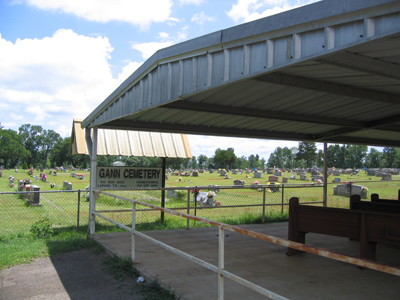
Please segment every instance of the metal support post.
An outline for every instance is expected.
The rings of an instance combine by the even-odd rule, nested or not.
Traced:
[[[86,128],[86,141],[90,140],[90,145],[93,147],[87,147],[91,149],[90,158],[91,156],[90,169],[91,174],[90,183],[90,203],[89,208],[90,206],[89,219],[89,234],[95,234],[95,216],[93,213],[96,209],[96,196],[94,190],[96,185],[97,169],[97,136],[98,130],[97,126],[93,127],[92,137],[90,139],[90,128]]]
[[[266,202],[265,193],[265,186],[263,189],[263,201],[262,216],[262,223],[265,223],[265,200]]]
[[[133,231],[135,230],[136,216],[136,203],[133,203],[132,206],[132,225],[131,242],[131,259],[133,263],[135,260],[135,235]]]
[[[220,272],[224,270],[224,230],[221,225],[220,227],[219,225],[219,238],[218,259],[218,300],[223,300],[224,298],[224,275]]]
[[[323,186],[323,207],[327,207],[327,180],[328,174],[327,170],[328,166],[328,155],[327,144],[325,141],[324,146],[324,168],[323,181],[324,179]]]

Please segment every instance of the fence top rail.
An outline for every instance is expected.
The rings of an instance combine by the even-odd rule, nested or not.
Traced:
[[[78,189],[80,190],[62,190],[44,191],[32,191],[34,190],[28,191],[22,191],[4,192],[0,192],[0,195],[7,194],[20,194],[37,193],[63,193],[80,192],[87,192],[90,190],[82,189],[84,190]]]
[[[137,204],[145,206],[169,213],[169,214],[201,222],[216,227],[233,231],[238,233],[269,242],[283,246],[299,250],[340,261],[364,267],[398,276],[400,276],[400,268],[393,267],[388,265],[376,263],[369,260],[360,259],[355,257],[348,256],[332,251],[317,247],[310,246],[300,243],[291,241],[281,238],[268,235],[231,225],[210,220],[184,213],[176,211],[139,201],[101,191],[98,192]]]
[[[233,185],[227,186],[214,185],[206,186],[196,186],[176,187],[178,186],[172,187],[167,187],[163,188],[159,187],[151,188],[134,188],[129,190],[141,191],[158,190],[197,190],[228,189],[245,189],[268,188],[280,188],[284,187],[285,189],[288,188],[323,188],[323,185],[318,185],[310,183],[304,184],[294,184],[284,183],[286,184],[279,183],[278,185],[268,184],[262,185],[264,184],[259,184],[255,186],[249,185],[231,186]],[[101,192],[106,190],[95,189],[93,189],[97,192]],[[113,191],[113,189],[106,189],[109,191]]]

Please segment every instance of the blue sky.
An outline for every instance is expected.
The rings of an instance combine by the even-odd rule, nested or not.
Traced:
[[[315,2],[318,0],[104,0],[0,0],[0,123],[6,128],[17,130],[23,124],[39,125],[46,129],[51,129],[65,137],[70,136],[73,118],[84,118],[91,112],[156,50],[209,33]],[[203,155],[212,156],[217,148],[225,149],[233,147],[237,156],[258,154],[267,160],[276,147],[290,147],[297,146],[298,142],[277,141],[199,136],[188,136],[193,156]]]

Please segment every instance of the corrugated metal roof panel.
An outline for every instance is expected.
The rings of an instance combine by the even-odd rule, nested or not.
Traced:
[[[141,144],[143,151],[143,156],[146,157],[154,157],[155,155],[152,141],[150,132],[140,132],[139,135]]]
[[[122,130],[102,129],[98,129],[97,155],[110,155],[159,157],[173,157],[190,158],[191,154],[189,144],[186,135],[165,133],[132,131]],[[88,154],[84,131],[81,127],[81,120],[74,119],[72,128],[70,150],[70,154]],[[175,150],[179,148],[179,152]],[[175,135],[177,138],[173,138]]]
[[[138,131],[128,131],[129,142],[130,144],[131,154],[129,154],[133,156],[137,156],[141,157],[144,156],[142,145]]]
[[[332,0],[319,2],[279,14],[223,30],[160,50],[149,59],[83,121],[83,126],[90,128],[96,126],[113,129],[145,130],[152,131],[270,139],[303,140],[322,142],[346,143],[353,141],[359,144],[394,146],[400,146],[399,130],[395,125],[400,115],[400,65],[392,62],[400,62],[400,1],[386,0],[353,1]],[[376,135],[373,129],[379,129],[381,135]],[[359,138],[352,139],[355,132],[359,133]],[[385,129],[391,138],[383,139],[386,135]]]

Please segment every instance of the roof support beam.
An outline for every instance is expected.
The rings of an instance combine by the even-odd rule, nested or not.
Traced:
[[[294,121],[310,123],[320,124],[361,128],[365,127],[365,124],[356,121],[314,116],[290,113],[286,113],[241,107],[228,106],[199,103],[184,101],[176,101],[165,105],[161,107],[166,108],[201,112],[226,114],[238,116],[255,117],[265,119],[270,119]]]
[[[294,76],[281,73],[271,73],[269,74],[263,75],[253,79],[253,80],[257,80],[285,86],[289,86],[318,91],[326,93],[330,93],[347,96],[355,98],[360,98],[367,99],[380,102],[399,104],[399,97],[396,95],[369,90],[343,85],[301,77]]]
[[[400,80],[400,66],[396,64],[390,63],[376,59],[369,58],[364,56],[352,53],[346,52],[335,54],[317,60],[320,62],[344,68],[363,72],[397,80]]]
[[[210,126],[200,126],[176,123],[173,124],[169,123],[149,122],[141,121],[132,121],[117,120],[102,124],[102,128],[113,129],[125,129],[130,130],[151,131],[162,132],[179,133],[198,134],[205,135],[224,136],[239,137],[252,138],[271,139],[288,140],[307,141],[311,141],[314,139],[312,135],[294,133],[287,133],[275,131],[253,130],[237,128],[218,127]]]

